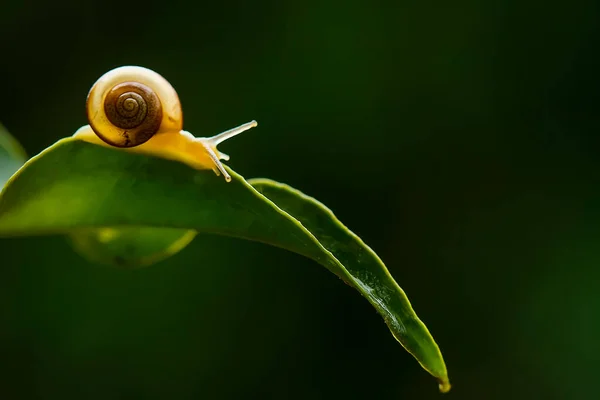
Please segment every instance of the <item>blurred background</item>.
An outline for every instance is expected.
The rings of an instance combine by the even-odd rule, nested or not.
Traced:
[[[220,147],[233,157],[228,164],[247,178],[263,176],[285,182],[324,202],[381,256],[442,349],[454,388],[447,396],[438,393],[436,383],[395,340],[369,303],[318,264],[297,255],[256,243],[203,234],[177,255],[149,268],[132,271],[91,265],[74,253],[63,237],[0,239],[0,398],[5,399],[531,399],[596,399],[600,357],[600,225],[599,4],[594,1],[546,2],[535,0],[428,2],[406,1],[306,1],[145,2],[55,0],[44,2],[5,0],[0,3],[0,120],[32,156],[86,123],[84,108],[87,92],[98,77],[114,67],[130,64],[148,67],[165,76],[180,93],[187,130],[205,137],[256,118],[260,126]]]

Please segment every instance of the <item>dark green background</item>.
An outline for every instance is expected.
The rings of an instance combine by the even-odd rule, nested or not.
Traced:
[[[286,182],[324,202],[381,256],[442,348],[454,388],[447,396],[440,395],[433,379],[402,349],[367,302],[325,269],[302,257],[260,244],[202,235],[175,257],[147,269],[127,271],[90,265],[72,252],[63,238],[0,239],[0,399],[8,399],[595,399],[600,368],[600,227],[599,4],[595,1],[352,1],[296,0],[257,2],[56,1],[40,2],[7,0],[0,3],[0,120],[33,155],[85,124],[84,102],[92,83],[107,70],[125,64],[143,65],[162,74],[174,85],[182,100],[186,130],[205,137],[256,118],[260,126],[220,147],[233,158],[228,164],[247,178],[263,176]]]

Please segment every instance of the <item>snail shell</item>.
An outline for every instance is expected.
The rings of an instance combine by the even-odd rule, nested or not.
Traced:
[[[146,68],[135,66],[124,66],[109,71],[96,81],[88,95],[86,107],[89,124],[81,127],[72,135],[76,139],[109,147],[117,147],[129,152],[137,152],[181,162],[197,169],[212,169],[217,176],[222,175],[228,183],[233,180],[220,160],[229,160],[229,156],[217,149],[218,144],[258,125],[254,120],[210,137],[196,137],[183,129],[182,111],[178,95],[168,81],[157,73]]]
[[[134,66],[125,66],[111,70],[98,79],[92,87],[88,95],[86,106],[88,120],[91,127],[98,137],[111,146],[126,148],[138,146],[146,142],[156,134],[171,132],[179,133],[183,127],[183,121],[181,105],[176,91],[167,80],[157,73],[146,68]]]

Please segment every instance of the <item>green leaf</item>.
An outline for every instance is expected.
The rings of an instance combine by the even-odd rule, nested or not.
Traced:
[[[130,268],[147,266],[160,261],[180,251],[191,242],[196,235],[195,231],[174,229],[129,227],[120,229],[110,228],[81,230],[74,234],[68,235],[69,242],[77,253],[89,260],[96,263]],[[12,137],[1,123],[0,125],[0,190],[9,179],[27,160],[26,153],[17,140]]]
[[[337,221],[331,212],[318,202],[286,186],[267,180],[252,181],[265,197],[235,172],[228,168],[233,180],[229,184],[209,170],[198,171],[178,162],[115,150],[68,138],[60,141],[26,163],[9,182],[0,196],[0,236],[13,236],[51,234],[76,234],[90,230],[150,228],[165,228],[223,235],[257,241],[286,249],[315,260],[360,292],[380,313],[396,338],[440,383],[440,391],[447,392],[450,387],[444,362],[438,347],[425,326],[417,317],[404,293],[395,282],[379,258],[357,237]]]
[[[417,316],[404,292],[394,280],[381,260],[372,249],[338,220],[331,210],[316,200],[287,185],[261,178],[247,180],[253,187],[276,204],[286,212],[295,218],[319,240],[322,245],[340,262],[354,279],[351,284],[370,302],[383,317],[395,338],[415,357],[428,372],[440,379],[440,390],[446,393],[449,389],[446,367],[439,349],[426,327]]]

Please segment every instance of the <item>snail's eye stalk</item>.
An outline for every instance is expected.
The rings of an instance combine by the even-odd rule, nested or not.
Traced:
[[[226,140],[239,134],[245,131],[257,126],[257,121],[254,120],[244,124],[235,128],[226,131],[206,139],[211,145],[215,147],[219,144]]]
[[[220,160],[229,160],[229,156],[227,154],[219,152],[217,149],[217,145],[228,139],[237,135],[245,131],[257,126],[257,121],[252,121],[244,124],[211,137],[207,138],[197,138],[196,140],[202,143],[215,166],[214,172],[218,175],[222,174],[227,182],[231,182],[231,177]]]
[[[213,162],[215,167],[213,170],[218,177],[221,173],[227,182],[231,182],[231,177],[226,170],[224,166],[221,162],[217,154],[211,145],[210,141],[199,141],[204,147],[207,153]]]

